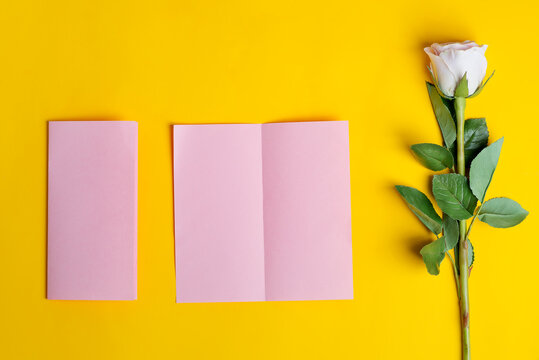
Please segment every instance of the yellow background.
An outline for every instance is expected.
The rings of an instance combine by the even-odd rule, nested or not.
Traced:
[[[0,19],[0,359],[458,359],[460,354],[458,311],[452,270],[447,259],[438,278],[428,275],[417,251],[432,238],[395,192],[393,184],[411,185],[427,192],[429,171],[418,165],[407,148],[417,142],[441,142],[425,88],[427,58],[421,49],[430,42],[471,39],[488,44],[489,69],[498,71],[481,96],[468,102],[467,116],[486,116],[493,140],[505,135],[501,160],[487,197],[504,195],[513,198],[531,212],[520,226],[502,231],[477,223],[472,234],[477,256],[471,279],[472,353],[475,359],[539,359],[538,202],[538,74],[537,19],[539,7],[535,1],[513,1],[504,5],[492,2],[346,1],[216,1],[53,1],[3,0]],[[260,121],[346,119],[350,122],[355,301],[175,304],[171,152],[171,123],[256,122]],[[125,302],[47,301],[45,297],[47,148],[46,121],[57,119],[125,119],[139,122],[139,301]]]

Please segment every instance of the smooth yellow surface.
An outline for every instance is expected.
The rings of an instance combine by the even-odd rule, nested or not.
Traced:
[[[497,5],[493,2],[343,1],[110,1],[3,1],[0,19],[0,359],[460,359],[458,310],[453,275],[447,259],[438,278],[428,275],[417,252],[431,237],[395,192],[393,184],[411,185],[427,191],[429,171],[418,165],[407,148],[413,143],[442,141],[425,90],[427,57],[421,49],[430,42],[469,39],[488,44],[489,68],[498,71],[483,93],[468,103],[467,116],[486,116],[493,140],[505,135],[501,159],[487,197],[504,195],[513,198],[531,212],[520,226],[502,231],[477,223],[472,234],[477,256],[470,283],[472,348],[473,359],[539,359],[539,243],[536,230],[539,225],[538,94],[538,6],[536,1],[518,1]],[[175,304],[171,142],[171,124],[257,121],[345,119],[350,120],[355,301]],[[49,301],[45,299],[47,148],[47,121],[57,119],[122,119],[139,121],[139,300],[130,302]]]

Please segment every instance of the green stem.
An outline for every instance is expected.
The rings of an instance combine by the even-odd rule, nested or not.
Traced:
[[[459,283],[460,291],[460,306],[461,324],[462,346],[462,360],[471,360],[470,345],[469,309],[468,275],[469,277],[468,250],[468,243],[466,240],[466,231],[467,233],[466,219],[459,222],[460,235],[459,242],[459,261],[460,279]],[[465,98],[457,97],[455,100],[455,109],[457,120],[457,169],[459,174],[465,176],[464,132],[464,113],[466,102]]]

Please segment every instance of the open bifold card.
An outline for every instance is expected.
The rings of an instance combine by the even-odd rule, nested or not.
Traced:
[[[138,146],[137,123],[130,121],[50,121],[49,126],[48,210],[48,228],[47,299],[82,300],[134,300],[137,296],[137,260],[137,182]]]
[[[210,302],[353,299],[349,157],[348,122],[344,121],[306,122],[255,124],[174,125],[174,187],[176,280],[177,302]]]

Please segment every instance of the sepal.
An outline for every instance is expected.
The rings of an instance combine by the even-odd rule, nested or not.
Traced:
[[[458,97],[467,98],[469,94],[468,83],[467,77],[467,73],[466,72],[457,85],[455,89],[455,97]]]

